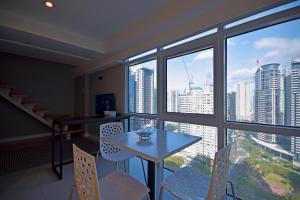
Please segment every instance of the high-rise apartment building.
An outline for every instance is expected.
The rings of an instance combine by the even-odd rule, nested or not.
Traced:
[[[176,90],[170,90],[169,92],[168,90],[167,103],[167,111],[170,112],[177,112],[178,102],[178,91]]]
[[[282,98],[281,94],[282,90],[281,77],[281,73],[280,64],[275,63],[273,64],[269,64],[260,66],[257,70],[255,74],[255,121],[259,123],[266,124],[270,124],[283,125],[283,121],[282,104],[281,102]],[[276,143],[276,134],[270,134],[258,133],[257,136],[260,140],[271,143]]]
[[[216,128],[212,127],[205,126],[192,124],[187,124],[181,123],[179,127],[179,131],[193,134],[201,136],[202,140],[198,143],[184,150],[183,152],[186,152],[186,155],[191,157],[202,156],[212,159],[214,158],[214,155],[217,149],[217,133]],[[214,104],[213,91],[213,85],[206,85],[202,88],[200,87],[196,87],[192,88],[190,92],[178,95],[178,112],[187,113],[213,113]]]
[[[250,88],[250,84],[247,80],[243,82],[237,84],[236,103],[236,116],[237,120],[243,121],[246,120],[251,120],[251,105]]]

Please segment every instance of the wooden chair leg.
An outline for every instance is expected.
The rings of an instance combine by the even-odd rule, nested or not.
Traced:
[[[68,198],[68,200],[72,200],[73,198],[73,192],[76,188],[76,185],[72,185],[71,190],[69,193]]]

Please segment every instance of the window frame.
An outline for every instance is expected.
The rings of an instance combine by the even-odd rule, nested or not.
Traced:
[[[300,18],[300,6],[295,7],[255,19],[229,28],[224,28],[227,24],[231,23],[278,6],[284,5],[281,3],[276,3],[274,6],[249,13],[242,18],[241,17],[221,23],[216,26],[205,29],[199,33],[207,31],[217,27],[217,32],[182,44],[165,49],[162,48],[168,44],[157,47],[157,52],[130,61],[124,60],[125,67],[124,80],[125,80],[124,89],[124,112],[128,114],[128,108],[129,104],[128,97],[128,83],[129,67],[133,65],[148,61],[152,59],[157,59],[156,69],[157,91],[157,98],[156,100],[157,106],[156,114],[140,113],[135,113],[134,117],[146,118],[151,119],[156,118],[156,124],[158,129],[164,129],[164,122],[167,121],[192,124],[215,127],[217,128],[217,148],[219,149],[227,145],[227,129],[257,132],[262,132],[266,134],[273,134],[285,136],[293,136],[300,137],[300,128],[277,125],[262,124],[245,122],[231,121],[227,120],[227,46],[226,42],[228,38],[254,31],[264,28],[294,20]],[[195,50],[207,49],[211,45],[214,49],[213,73],[214,93],[214,114],[208,114],[177,113],[167,112],[167,72],[166,59],[176,55],[180,55],[191,52]],[[186,39],[181,37],[181,40]],[[187,36],[191,37],[192,35]]]
[[[171,48],[166,50],[162,53],[162,57],[163,79],[162,77],[163,83],[163,94],[162,98],[163,105],[161,118],[167,121],[179,121],[187,123],[195,124],[199,124],[199,121],[201,121],[201,125],[213,126],[216,127],[216,81],[217,83],[216,76],[216,37],[215,33],[210,35],[190,42],[194,42],[191,44],[187,43],[176,49],[175,48],[171,49]],[[214,110],[212,114],[191,113],[169,112],[167,110],[167,60],[173,58],[204,50],[211,49],[209,48],[213,48],[213,79],[214,97],[213,101],[214,106]]]
[[[228,38],[248,33],[280,24],[295,20],[300,19],[300,6],[272,14],[238,25],[224,30],[224,35],[223,35],[225,47],[224,45],[224,69],[225,67],[224,76],[225,82],[224,86],[225,90],[224,97],[224,111],[227,111],[227,44],[226,43]],[[282,125],[277,125],[265,124],[246,122],[233,121],[227,120],[227,112],[224,112],[224,126],[225,130],[229,129],[233,129],[258,132],[263,132],[267,134],[274,134],[279,135],[278,132],[280,132],[280,135],[295,136],[300,136],[300,127],[294,127]],[[225,133],[227,138],[227,130]],[[297,131],[299,135],[295,134]]]
[[[140,116],[146,118],[152,118],[157,115],[157,108],[156,113],[146,113],[130,112],[129,109],[129,100],[128,96],[129,90],[129,84],[128,79],[130,70],[129,70],[132,66],[156,60],[156,74],[157,76],[158,67],[157,56],[157,52],[155,52],[155,53],[147,55],[143,57],[140,57],[134,60],[130,61],[126,61],[124,62],[125,66],[125,82],[124,87],[125,85],[124,93],[125,91],[124,98],[124,102],[123,100],[124,106],[124,113],[135,114],[137,115],[135,116]],[[157,96],[156,98],[156,104],[157,102]],[[157,81],[157,77],[156,76],[156,81]],[[157,83],[156,82],[156,87],[157,85]]]
[[[218,128],[218,147],[221,148],[225,145],[227,129],[234,129],[259,132],[260,131],[268,134],[276,134],[279,130],[283,135],[296,136],[300,136],[300,129],[296,127],[289,127],[285,126],[261,124],[243,122],[227,121],[227,66],[226,38],[232,37],[250,32],[271,26],[300,18],[300,6],[281,11],[225,29],[226,24],[228,24],[241,19],[241,18],[231,20],[226,23],[222,23],[217,26],[217,32],[167,49],[162,49],[162,47],[158,47],[156,52],[130,61],[125,61],[125,79],[124,112],[128,113],[128,76],[129,66],[148,61],[152,59],[157,59],[157,114],[139,113],[135,113],[138,115],[143,115],[143,117],[151,117],[155,116],[159,119],[157,124],[159,129],[163,127],[163,121],[169,121],[185,123],[197,124],[201,125],[214,126]],[[166,57],[177,55],[199,49],[204,46],[203,44],[207,44],[206,46],[213,46],[214,50],[214,104],[214,115],[183,113],[174,113],[166,112],[167,107],[166,102],[167,94],[166,81]],[[215,27],[211,27],[200,32],[205,32]],[[249,17],[250,13],[244,17]],[[275,6],[267,8],[270,9],[275,7]],[[260,12],[255,12],[252,15]]]

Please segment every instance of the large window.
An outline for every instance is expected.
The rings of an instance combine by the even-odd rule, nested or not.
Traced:
[[[214,114],[214,99],[213,76],[213,48],[203,50],[194,52],[167,59],[167,112],[193,113],[202,114]]]
[[[300,19],[269,27],[233,37],[227,39],[227,93],[228,103],[227,112],[228,110],[227,120],[234,121],[242,121],[276,125],[293,126],[300,126]],[[270,142],[276,142],[275,137],[267,136],[263,139]]]
[[[214,127],[200,125],[194,124],[181,123],[166,121],[164,127],[164,129],[169,131],[180,132],[198,136],[202,137],[201,141],[168,158],[164,160],[165,167],[166,167],[172,170],[176,170],[178,168],[186,166],[190,166],[197,171],[201,173],[206,175],[210,175],[212,165],[215,153],[217,150],[217,129]]]
[[[293,158],[294,154],[291,152],[291,148],[296,152],[295,145],[296,143],[300,144],[300,138],[296,137],[277,135],[278,139],[278,143],[274,144],[271,144],[258,139],[262,133],[228,129],[228,139],[230,142],[234,140],[238,140],[238,147],[232,161],[233,163],[230,175],[230,179],[233,183],[238,196],[243,199],[247,199],[251,200],[258,199],[262,200],[277,199],[300,199],[300,165]],[[292,140],[292,144],[288,142]]]
[[[139,122],[135,117],[131,121],[132,130],[147,127],[159,127],[169,131],[180,132],[201,136],[202,141],[170,157],[165,160],[165,167],[175,170],[179,167],[189,166],[203,174],[210,175],[215,151],[236,140],[239,144],[235,156],[232,157],[231,174],[230,178],[233,182],[237,195],[241,199],[300,199],[300,25],[300,0],[295,3],[287,4],[253,16],[224,24],[220,24],[212,31],[203,30],[203,32],[170,45],[158,49],[145,56],[136,58],[127,62],[128,76],[128,103],[128,111],[136,113],[142,118],[149,118]],[[156,64],[158,81],[156,88]]]
[[[156,60],[149,61],[133,65],[129,67],[128,82],[128,104],[129,112],[155,114],[156,112],[156,95],[157,91],[156,82]]]

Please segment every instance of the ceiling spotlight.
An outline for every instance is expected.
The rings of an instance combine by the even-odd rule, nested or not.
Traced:
[[[54,3],[53,3],[49,1],[45,1],[44,4],[45,6],[49,8],[53,8],[54,7]]]

